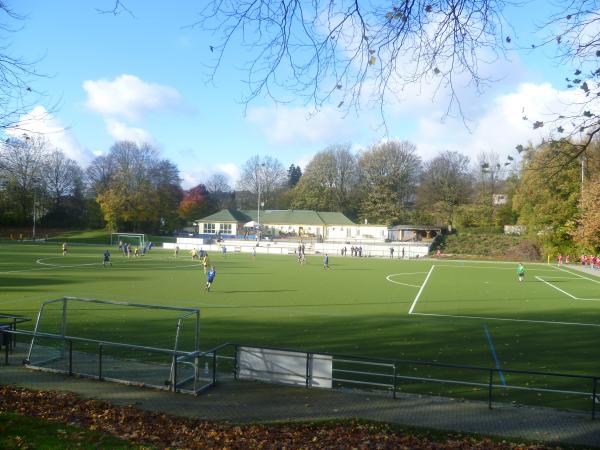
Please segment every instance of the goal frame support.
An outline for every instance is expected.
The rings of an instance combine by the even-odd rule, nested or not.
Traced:
[[[124,240],[121,238],[134,238],[139,239],[141,248],[146,245],[146,235],[143,233],[120,233],[116,232],[111,234],[110,245],[112,246],[117,245],[120,240]]]

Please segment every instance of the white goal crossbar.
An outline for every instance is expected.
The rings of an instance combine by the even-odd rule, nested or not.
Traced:
[[[141,233],[111,233],[111,246],[116,245],[121,241],[126,242],[130,242],[135,241],[139,242],[139,247],[144,247],[146,244],[145,234]]]

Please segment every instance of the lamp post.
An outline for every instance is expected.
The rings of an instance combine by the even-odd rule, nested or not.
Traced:
[[[256,240],[260,241],[260,226],[261,228],[260,222],[260,218],[261,196],[261,187],[262,169],[266,166],[264,165],[266,164],[262,163],[258,166],[257,171],[258,190],[257,211],[257,233],[258,239]]]
[[[36,219],[37,213],[36,209],[37,205],[36,192],[37,194],[37,188],[39,184],[40,180],[39,178],[34,178],[33,181],[33,221],[32,236],[32,240],[35,241],[36,237]]]

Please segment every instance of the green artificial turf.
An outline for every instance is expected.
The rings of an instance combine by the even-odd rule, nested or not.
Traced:
[[[211,293],[203,290],[205,278],[201,265],[184,252],[176,259],[170,251],[155,249],[144,257],[127,259],[112,248],[113,267],[101,266],[103,247],[71,246],[68,256],[62,257],[59,244],[0,244],[0,313],[35,317],[42,301],[67,296],[201,308],[201,349],[207,349],[224,342],[277,347],[360,356],[476,366],[503,370],[493,373],[493,384],[543,387],[583,393],[520,393],[512,389],[495,389],[493,398],[547,405],[563,405],[590,408],[591,381],[557,377],[527,376],[510,373],[509,369],[599,376],[600,347],[597,343],[600,330],[600,278],[543,264],[526,264],[526,282],[518,283],[515,263],[420,260],[407,261],[330,256],[330,270],[323,269],[321,256],[309,256],[307,265],[301,267],[293,256],[250,255],[230,252],[225,259],[215,253],[210,256],[218,274]],[[67,334],[172,349],[178,313],[84,304],[70,305]],[[487,400],[487,390],[478,386],[432,383],[411,379],[463,380],[487,384],[490,372],[446,367],[430,367],[404,362],[395,369],[403,377],[398,384],[399,391],[434,393]],[[42,331],[55,332],[61,308],[56,304],[49,306],[40,326]],[[185,349],[193,347],[193,320],[185,319],[180,335]]]

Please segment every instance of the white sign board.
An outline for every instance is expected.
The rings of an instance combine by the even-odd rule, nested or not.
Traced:
[[[276,350],[248,347],[238,347],[237,359],[238,363],[238,378],[301,386],[306,386],[308,377],[308,385],[311,387],[332,388],[332,357],[328,355],[310,354],[299,352]]]

